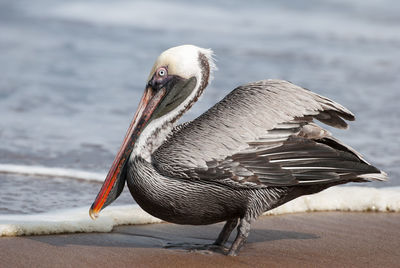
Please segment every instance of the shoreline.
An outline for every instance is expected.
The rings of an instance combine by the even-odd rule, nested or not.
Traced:
[[[313,213],[300,213],[285,215],[261,217],[254,223],[248,240],[237,257],[230,257],[214,252],[197,250],[189,251],[195,244],[211,244],[217,236],[223,225],[223,223],[205,226],[194,226],[178,225],[167,223],[119,226],[109,233],[84,233],[53,235],[10,237],[0,237],[0,259],[4,267],[90,267],[102,265],[106,267],[201,267],[212,265],[221,267],[254,266],[267,265],[271,267],[349,266],[354,267],[396,267],[400,262],[400,213],[389,213],[319,212]],[[235,235],[234,231],[229,241],[232,242]]]

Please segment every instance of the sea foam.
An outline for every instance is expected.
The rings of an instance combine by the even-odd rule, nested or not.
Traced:
[[[67,233],[88,232],[110,232],[114,226],[133,224],[143,224],[158,223],[162,221],[150,215],[144,211],[137,205],[125,205],[123,206],[113,206],[105,209],[101,212],[101,216],[97,220],[92,220],[89,216],[88,211],[88,207],[83,207],[65,210],[56,211],[45,213],[25,215],[0,215],[0,236],[42,235],[47,234]]]
[[[35,166],[22,165],[8,164],[0,164],[0,173],[7,174],[15,174],[36,176],[51,177],[58,177],[90,181],[103,182],[106,176],[106,173],[102,173],[90,172],[79,170],[53,167]]]
[[[88,207],[84,207],[66,210],[30,215],[0,215],[0,236],[40,235],[45,234],[86,232],[110,232],[114,226],[157,223],[162,221],[154,217],[145,212],[137,205],[125,205],[123,206],[111,206],[102,211],[99,218],[94,221],[89,218],[88,211]],[[354,211],[361,212],[365,211],[384,212],[400,212],[400,187],[381,188],[355,187],[333,187],[317,194],[298,198],[264,214],[269,215],[275,215],[291,213],[319,211]]]

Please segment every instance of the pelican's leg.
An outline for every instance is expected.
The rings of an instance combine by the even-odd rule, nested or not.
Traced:
[[[237,235],[228,253],[229,256],[236,256],[245,242],[249,234],[251,225],[251,221],[250,219],[242,218],[239,225],[237,229]]]
[[[238,218],[233,218],[235,219],[228,220],[225,224],[217,239],[216,240],[213,245],[220,246],[224,246],[226,242],[229,238],[231,233],[235,227],[236,227],[238,222]]]

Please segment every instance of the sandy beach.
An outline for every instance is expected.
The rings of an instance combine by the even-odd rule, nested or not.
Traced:
[[[210,265],[221,267],[258,267],[262,266],[275,267],[398,267],[400,260],[400,213],[362,213],[320,212],[261,217],[253,226],[248,242],[237,257],[229,257],[213,252],[202,250],[188,250],[198,244],[209,244],[215,239],[223,224],[218,224],[207,226],[181,226],[167,223],[116,227],[111,233],[90,233],[0,238],[0,256],[2,267],[96,267],[176,267],[210,267]]]

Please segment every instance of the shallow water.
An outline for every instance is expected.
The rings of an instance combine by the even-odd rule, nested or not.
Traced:
[[[55,210],[60,210],[70,208],[80,207],[85,204],[89,207],[96,196],[100,187],[99,183],[82,180],[78,180],[54,176],[50,177],[36,176],[24,176],[16,174],[2,174],[0,183],[2,191],[0,206],[0,215],[5,214],[29,214]],[[115,204],[133,204],[134,202],[128,190],[126,191],[116,200]]]
[[[400,186],[400,108],[400,30],[400,3],[394,0],[376,1],[274,1],[255,1],[250,4],[237,1],[203,1],[199,3],[184,1],[141,1],[132,3],[127,1],[52,1],[46,0],[28,1],[0,1],[0,133],[0,163],[84,170],[89,172],[106,173],[120,144],[142,93],[148,72],[159,53],[172,46],[187,43],[211,48],[215,51],[218,68],[213,81],[198,104],[185,116],[184,120],[195,118],[235,87],[245,82],[269,78],[285,79],[338,101],[356,114],[357,118],[348,131],[330,130],[338,137],[362,153],[368,160],[388,173],[391,181],[384,183],[371,183],[364,185],[371,187]],[[100,183],[62,178],[51,173],[46,177],[0,174],[0,214],[32,213],[73,207],[90,206],[99,188]],[[133,203],[129,193],[125,192],[119,204]]]

